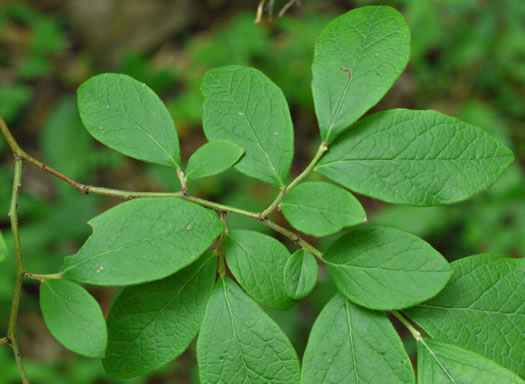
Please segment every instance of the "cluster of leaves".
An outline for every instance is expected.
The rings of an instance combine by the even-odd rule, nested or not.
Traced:
[[[518,376],[525,374],[525,316],[523,306],[525,263],[490,255],[470,256],[449,265],[442,255],[419,237],[395,228],[363,225],[339,238],[324,254],[309,247],[292,253],[274,237],[250,230],[229,230],[214,211],[180,198],[141,198],[122,203],[90,221],[94,231],[79,252],[67,258],[60,272],[62,279],[46,279],[40,287],[40,303],[45,322],[55,337],[70,350],[85,356],[102,357],[105,370],[111,377],[134,377],[166,365],[185,350],[198,333],[197,354],[201,382],[378,382],[415,383],[415,377],[408,355],[384,311],[393,311],[410,328],[418,342],[418,374],[420,383],[524,383]],[[166,107],[149,87],[125,75],[105,74],[90,79],[78,89],[78,104],[83,124],[94,138],[125,155],[167,167],[184,182],[220,173],[230,167],[281,190],[281,211],[293,228],[320,238],[365,221],[365,211],[349,190],[391,203],[421,206],[445,205],[465,200],[494,183],[514,159],[512,152],[498,139],[481,129],[437,112],[399,109],[380,112],[357,121],[386,94],[403,71],[409,59],[410,32],[401,14],[389,7],[362,7],[337,18],[322,31],[315,48],[312,89],[322,142],[312,168],[333,182],[305,182],[292,189],[287,180],[294,153],[293,125],[283,92],[260,71],[238,65],[209,70],[202,82],[204,132],[209,142],[192,154],[183,172],[177,130]],[[257,303],[276,309],[289,308],[312,291],[318,279],[318,261],[322,263],[340,291],[326,306],[313,326],[302,364],[287,337]],[[80,284],[125,286],[112,307],[106,322],[96,301]],[[420,326],[429,337],[421,337],[398,310]],[[224,262],[228,267],[237,283],[225,275]],[[207,250],[218,239],[215,251]]]
[[[517,94],[524,82],[513,68],[524,54],[523,45],[518,43],[525,30],[523,20],[525,10],[519,0],[504,0],[505,8],[513,11],[502,12],[500,7],[488,2],[483,8],[470,0],[458,2],[423,2],[415,0],[392,0],[384,3],[401,7],[412,31],[416,31],[418,38],[411,42],[410,76],[420,86],[412,88],[410,78],[406,79],[404,86],[412,97],[406,102],[424,109],[437,104],[440,110],[452,112],[463,120],[487,130],[503,140],[520,158],[524,150],[519,145],[521,108],[516,108]],[[314,107],[310,91],[311,73],[309,67],[313,54],[310,48],[321,30],[331,19],[317,9],[315,5],[303,4],[304,18],[284,18],[273,28],[264,27],[254,28],[253,15],[241,14],[232,19],[225,28],[219,28],[214,34],[191,37],[184,48],[185,58],[175,67],[157,68],[139,54],[129,54],[117,69],[145,83],[157,92],[165,93],[166,85],[178,84],[185,90],[173,98],[168,98],[167,106],[177,123],[180,135],[186,135],[187,126],[200,125],[202,110],[200,80],[207,69],[229,64],[256,65],[282,88],[291,107],[301,107],[300,115]],[[525,254],[525,245],[522,234],[525,229],[523,191],[525,175],[518,165],[513,165],[498,186],[465,203],[450,207],[421,208],[403,205],[388,205],[368,217],[371,223],[396,226],[446,246],[448,260],[466,253],[488,252],[519,257]],[[223,184],[230,184],[229,174],[223,179],[200,182],[196,188],[222,197]],[[258,201],[243,198],[251,185],[244,179],[243,190],[231,197],[232,203],[244,205],[251,209],[259,209]],[[170,177],[152,166],[152,176],[164,184]],[[360,0],[360,4],[373,4],[371,0]],[[179,187],[167,184],[165,188]],[[511,136],[517,136],[518,140],[511,140]]]
[[[418,86],[410,88],[410,94],[416,96],[410,102],[419,108],[426,108],[430,105],[437,105],[441,110],[450,111],[469,123],[482,127],[495,135],[507,144],[517,154],[517,158],[523,158],[523,108],[516,102],[525,84],[525,80],[517,69],[524,66],[525,48],[520,39],[525,32],[525,3],[518,0],[503,0],[497,3],[485,2],[481,8],[477,2],[469,0],[443,1],[389,0],[384,3],[402,7],[412,31],[417,31],[418,38],[413,40],[411,46],[411,74]],[[514,164],[495,187],[467,202],[451,207],[420,208],[405,206],[390,206],[370,218],[370,222],[383,225],[393,225],[410,231],[438,243],[446,249],[448,259],[459,257],[466,252],[487,252],[518,257],[525,257],[525,245],[522,234],[525,229],[525,202],[522,197],[525,192],[525,174],[518,164]],[[371,0],[359,0],[360,4],[372,4]]]

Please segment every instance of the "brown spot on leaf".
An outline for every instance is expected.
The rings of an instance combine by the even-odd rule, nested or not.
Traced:
[[[352,77],[352,72],[349,70],[345,68],[341,67],[338,69],[342,72],[344,72],[348,74],[348,77],[350,81]]]

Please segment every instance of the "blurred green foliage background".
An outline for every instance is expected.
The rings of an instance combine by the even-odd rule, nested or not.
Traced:
[[[103,72],[124,72],[149,85],[166,103],[178,127],[184,161],[205,141],[201,128],[200,80],[208,68],[232,64],[257,66],[282,88],[290,104],[295,127],[296,152],[292,173],[299,173],[310,159],[319,141],[310,88],[313,47],[319,32],[332,18],[358,6],[376,4],[392,5],[404,14],[412,31],[412,58],[408,68],[382,102],[371,111],[400,107],[438,110],[479,126],[498,136],[516,152],[517,160],[496,185],[470,201],[452,206],[423,208],[392,206],[360,196],[372,223],[397,227],[423,237],[450,260],[477,253],[494,253],[516,258],[525,256],[525,0],[384,0],[324,1],[304,0],[279,18],[276,13],[287,1],[275,1],[272,20],[266,12],[260,24],[253,24],[258,1],[122,0],[65,0],[3,1],[0,7],[0,111],[24,150],[80,182],[115,188],[146,191],[179,190],[178,180],[173,170],[144,164],[124,157],[93,141],[81,124],[76,107],[75,89],[92,75]],[[86,221],[120,201],[83,194],[28,165],[24,172],[23,193],[20,203],[21,239],[28,272],[55,273],[66,255],[75,253],[91,232]],[[61,347],[47,331],[38,309],[38,285],[29,282],[24,286],[19,324],[19,341],[29,375],[34,383],[98,383],[119,382],[105,378],[100,361],[77,357]],[[258,212],[273,200],[276,191],[231,170],[222,175],[191,184],[190,193]],[[11,188],[12,158],[4,140],[0,140],[0,229],[5,240],[0,235],[0,335],[5,333],[14,279],[14,258],[7,214]],[[289,311],[269,311],[289,336],[301,356],[314,319],[335,290],[322,270],[318,287],[311,296]],[[193,347],[173,363],[151,376],[126,382],[134,383],[199,383]],[[0,348],[0,384],[18,382],[18,373],[8,347]],[[92,286],[91,291],[107,313],[118,290]],[[265,227],[246,218],[230,216],[229,226],[267,231]],[[323,249],[333,242],[333,238],[309,239]],[[285,220],[276,213],[275,221],[287,227]],[[415,347],[407,341],[410,353]]]

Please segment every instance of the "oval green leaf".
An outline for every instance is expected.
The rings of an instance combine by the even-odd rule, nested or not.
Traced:
[[[107,320],[108,328],[108,345],[106,355],[102,362],[107,375],[117,378],[128,378],[143,375],[170,362],[186,350],[200,328],[208,300],[214,286],[217,266],[216,256],[206,253],[203,257],[188,267],[167,278],[157,281],[125,288],[118,297],[112,307]]]
[[[293,157],[293,125],[286,100],[281,90],[261,72],[253,68],[238,66],[228,66],[210,70],[206,73],[202,83],[201,90],[205,97],[203,109],[203,129],[208,140],[228,140],[236,143],[245,150],[245,154],[235,166],[240,172],[270,184],[280,187],[284,186],[286,181]]]
[[[126,75],[109,73],[95,76],[83,83],[78,90],[78,105],[81,118],[88,131],[93,137],[109,147],[133,158],[149,162],[176,168],[180,168],[180,151],[177,131],[170,114],[158,96],[147,86]]]
[[[441,205],[455,203],[469,198],[493,184],[513,161],[514,155],[504,144],[486,131],[435,111],[420,111],[397,109],[373,114],[357,124],[354,128],[343,135],[333,144],[317,166],[318,171],[332,180],[355,192],[392,203],[422,206]]]
[[[524,303],[525,293],[525,260],[504,258],[488,255],[477,255],[458,260],[451,264],[453,275],[444,291],[431,300],[406,310],[405,313],[433,338],[458,345],[488,358],[520,375],[525,374],[525,307]]]
[[[218,174],[230,168],[240,159],[244,152],[244,150],[236,144],[230,141],[222,140],[218,140],[216,141],[208,142],[198,149],[189,159],[185,172],[185,176],[188,180],[192,180]]]
[[[357,199],[348,191],[334,184],[323,182],[307,182],[309,183],[300,184],[286,195],[280,204],[280,208],[284,215],[293,227],[300,231],[311,235],[321,237],[339,232],[342,228],[363,223],[366,219],[366,214],[363,208]]]
[[[524,384],[524,381],[511,372],[478,354],[465,350],[457,346],[430,339],[423,339],[418,342],[418,384],[492,384],[496,383],[515,384]]]
[[[98,216],[89,222],[94,232],[77,254],[66,258],[61,272],[64,277],[75,281],[97,285],[131,285],[160,279],[170,275],[195,261],[213,242],[223,230],[224,226],[215,212],[183,200],[172,198],[140,198],[123,203]]]
[[[316,285],[318,280],[318,265],[314,256],[310,253],[302,249],[295,252],[289,257],[284,270],[284,274],[285,288],[288,295],[291,299],[298,300],[304,298],[312,292]]]
[[[368,310],[351,303],[338,293],[325,307],[315,322],[312,329],[304,355],[301,379],[302,384],[312,384],[345,383],[349,384],[372,383],[407,384],[415,383],[415,377],[410,360],[397,333],[391,323],[383,313]]]
[[[64,347],[80,355],[91,357],[102,357],[105,352],[107,341],[106,323],[101,308],[95,299],[82,287],[72,282],[54,279],[49,279],[41,283],[40,290],[40,306],[45,323],[52,334]]]
[[[299,384],[300,368],[298,358],[290,342],[274,321],[232,281],[226,277],[222,277],[218,281],[207,307],[206,312],[197,343],[197,357],[201,383],[249,383],[253,384],[264,383]]]
[[[366,227],[353,230],[336,241],[330,248],[324,257],[328,271],[340,291],[350,300],[367,308],[379,310],[391,310],[404,308],[418,304],[436,295],[445,287],[452,273],[451,268],[443,256],[423,240],[411,234],[397,229],[385,227]]]
[[[284,280],[283,271],[290,255],[286,247],[277,240],[271,237],[257,232],[245,230],[230,230],[225,238],[224,247],[227,264],[235,278],[248,294],[259,303],[274,309],[286,309],[292,307],[294,303],[287,295]]]
[[[393,8],[386,6],[371,6],[355,9],[335,19],[323,30],[316,43],[312,68],[313,74],[312,87],[316,113],[319,123],[322,139],[329,144],[345,129],[358,120],[363,114],[380,101],[406,67],[410,54],[410,34],[409,29],[402,15]]]

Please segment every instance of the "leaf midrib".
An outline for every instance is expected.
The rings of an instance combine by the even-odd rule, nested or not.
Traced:
[[[159,147],[159,148],[174,165],[178,169],[180,168],[179,165],[166,149],[148,132],[143,128],[136,122],[130,118],[127,114],[122,112],[117,108],[112,106],[108,103],[104,103],[100,98],[93,94],[92,95],[93,100],[97,102],[97,103],[104,108],[109,105],[110,107],[109,109],[113,112],[124,118],[131,123],[140,131],[144,134]]]
[[[157,313],[153,318],[140,332],[133,340],[129,342],[130,344],[134,343],[157,319],[176,299],[178,299],[181,293],[186,287],[189,283],[190,284],[193,280],[209,262],[209,261],[216,256],[212,255],[201,265],[195,273],[191,275],[175,294]]]
[[[325,141],[329,142],[331,132],[334,125],[339,115],[342,104],[346,97],[347,93],[354,78],[353,73],[351,78],[347,79],[343,93],[339,101],[327,131],[326,137]],[[363,54],[373,21],[377,15],[380,7],[377,7],[375,13],[371,17],[369,21],[368,28],[367,32],[364,35],[361,47],[359,56],[354,66],[359,67],[360,62],[363,56]]]
[[[452,162],[456,161],[463,162],[467,161],[471,162],[492,160],[497,159],[509,159],[513,157],[509,155],[499,155],[497,156],[484,157],[472,158],[444,158],[408,159],[393,158],[385,159],[376,158],[354,159],[346,159],[323,163],[316,166],[316,169],[340,163],[363,162],[422,162],[443,161],[447,161]]]
[[[239,112],[243,117],[247,124],[254,139],[256,144],[265,156],[265,157],[269,164],[272,171],[276,177],[278,182],[279,182],[280,186],[284,186],[283,182],[274,165],[267,152],[262,146],[256,133],[254,128],[249,120],[246,115],[246,111],[238,104],[230,90],[225,88],[221,84],[217,82],[216,85],[223,89],[230,97],[232,102],[237,108]],[[251,78],[250,80],[250,90],[251,88]],[[251,92],[248,92],[249,95]],[[233,73],[232,76],[233,79]]]
[[[345,314],[346,314],[348,330],[352,356],[353,356],[354,365],[353,370],[355,374],[356,382],[356,384],[360,384],[360,379],[357,370],[357,356],[355,352],[353,336],[352,324],[351,319],[348,302],[345,298],[344,300],[345,304]]]
[[[426,343],[422,338],[421,340],[419,340],[423,345],[429,352],[432,358],[434,358],[442,370],[447,376],[451,381],[452,383],[457,384],[457,383],[450,373],[442,363],[434,352]]]
[[[440,310],[446,310],[444,311],[451,310],[464,311],[468,311],[484,313],[488,314],[508,316],[513,315],[519,316],[525,318],[525,314],[514,312],[499,312],[491,310],[485,310],[466,307],[465,308],[459,307],[444,307],[425,304],[420,304],[415,307],[430,308]]]
[[[124,245],[120,247],[115,249],[111,249],[83,259],[77,263],[69,266],[65,269],[60,272],[64,275],[66,272],[90,261],[108,254],[115,253],[142,243],[156,240],[161,239],[171,234],[176,234],[183,233],[187,231],[186,229],[182,229],[178,231],[172,231],[161,234],[150,238],[138,240]],[[78,256],[80,252],[82,252],[83,247],[76,255],[70,256],[73,257]]]
[[[253,383],[248,372],[252,371],[247,365],[239,342],[238,340],[234,322],[228,294],[226,288],[226,283],[224,278],[222,278],[223,290],[228,311],[230,318],[230,322],[232,327],[233,337],[239,353],[242,362],[246,372],[246,377],[250,383]]]

